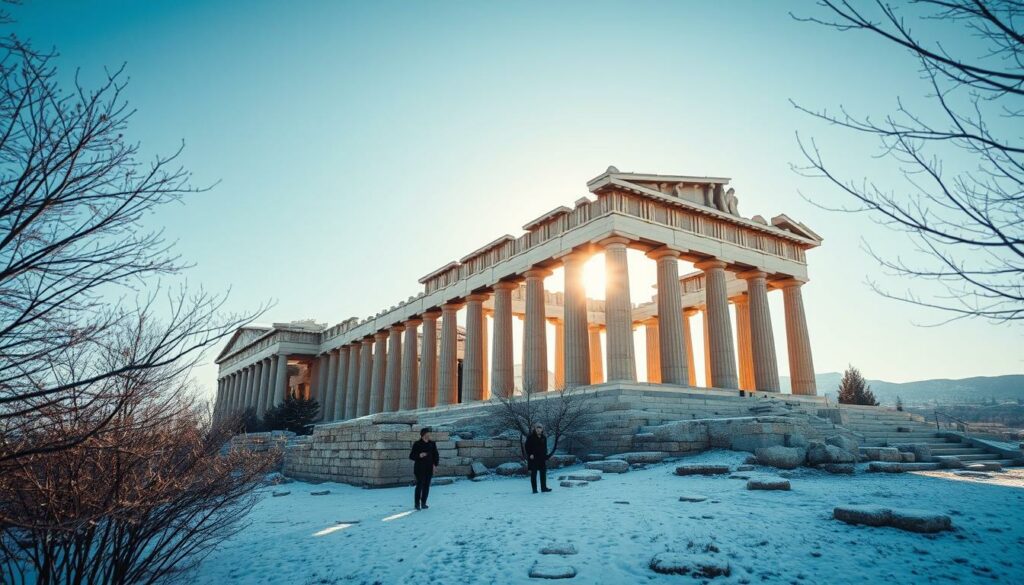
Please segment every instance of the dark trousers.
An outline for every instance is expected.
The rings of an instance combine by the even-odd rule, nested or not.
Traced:
[[[417,471],[415,473],[416,482],[415,491],[415,501],[416,505],[426,504],[432,478],[432,470],[423,472]]]
[[[547,482],[546,473],[546,461],[537,462],[532,465],[530,470],[531,478],[531,485],[534,492],[538,491],[537,482],[538,473],[540,478],[540,485],[542,490],[547,489],[546,480]]]

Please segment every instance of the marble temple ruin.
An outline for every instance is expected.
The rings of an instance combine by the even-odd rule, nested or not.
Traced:
[[[622,173],[613,167],[587,183],[591,196],[552,210],[523,226],[521,236],[505,235],[421,277],[422,293],[365,319],[350,318],[330,328],[308,321],[238,329],[216,360],[219,370],[214,417],[219,418],[251,408],[260,414],[289,395],[315,397],[321,404],[321,422],[343,421],[377,413],[430,409],[477,402],[523,390],[542,392],[562,387],[634,384],[638,381],[633,329],[643,326],[646,332],[647,384],[666,389],[696,387],[696,367],[703,367],[708,391],[732,391],[738,394],[779,393],[780,382],[768,294],[781,290],[792,395],[816,396],[812,353],[801,289],[808,280],[806,253],[823,241],[813,230],[785,215],[742,217],[728,178]],[[630,299],[628,249],[641,250],[656,266],[657,280],[654,301],[636,304]],[[583,282],[583,263],[599,251],[604,253],[606,292],[604,301],[587,298]],[[689,320],[701,313],[705,350],[700,361],[695,360]],[[522,326],[521,373],[517,375],[513,361],[513,327]],[[564,290],[545,290],[545,278],[558,266],[564,270]],[[679,275],[679,260],[693,263],[696,273]],[[554,364],[548,362],[550,336],[554,341]],[[457,324],[457,312],[465,308],[464,327]],[[732,323],[730,303],[734,304],[736,323]]]

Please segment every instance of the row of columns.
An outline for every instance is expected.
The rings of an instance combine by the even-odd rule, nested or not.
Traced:
[[[459,401],[458,342],[457,311],[467,307],[462,372],[462,401],[478,401],[490,395],[510,396],[514,388],[512,291],[520,285],[515,281],[496,282],[490,291],[471,294],[321,356],[317,365],[324,420],[348,419],[373,413],[453,404]],[[591,252],[577,250],[559,258],[564,268],[564,321],[556,325],[556,386],[575,387],[598,381],[636,381],[636,372],[627,252],[630,239],[614,236],[597,244],[604,251],[606,272],[604,365],[599,325],[588,323],[583,267]],[[712,258],[694,264],[705,274],[705,366],[707,385],[714,388],[779,391],[779,379],[764,271],[750,270],[737,275],[747,281],[747,293],[735,299],[740,367],[735,356],[724,261]],[[696,384],[689,322],[696,309],[681,309],[678,263],[680,252],[663,246],[646,254],[657,263],[658,316],[647,322],[649,381],[684,386]],[[525,314],[523,320],[523,391],[548,391],[548,364],[544,280],[552,272],[537,266],[525,272]],[[799,280],[782,281],[793,394],[814,394],[814,375]],[[493,342],[489,353],[483,303],[493,294]],[[241,380],[243,387],[265,388],[248,382],[250,368],[244,369]],[[258,365],[253,380],[263,375]],[[422,348],[417,347],[422,327]]]
[[[213,415],[215,421],[219,421],[232,414],[242,412],[252,407],[260,417],[269,408],[284,401],[287,381],[287,355],[278,355],[262,359],[223,377],[218,380],[217,393]]]

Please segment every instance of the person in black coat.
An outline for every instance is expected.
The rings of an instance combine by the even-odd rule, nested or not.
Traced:
[[[547,438],[544,432],[543,424],[536,423],[526,440],[525,447],[525,452],[527,456],[527,461],[530,472],[533,493],[538,493],[537,486],[537,477],[540,476],[540,484],[542,493],[553,491],[547,487],[546,480],[546,463],[548,458],[547,447]]]
[[[433,473],[439,463],[439,455],[436,444],[432,441],[429,427],[423,427],[420,432],[421,438],[413,444],[409,457],[414,463],[414,473],[416,481],[415,494],[415,510],[428,509],[427,500]]]

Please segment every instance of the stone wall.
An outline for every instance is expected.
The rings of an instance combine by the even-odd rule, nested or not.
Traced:
[[[593,416],[577,437],[559,444],[559,450],[581,456],[592,453],[610,455],[640,450],[661,451],[677,455],[713,448],[726,448],[750,451],[762,446],[789,445],[795,436],[814,439],[847,431],[816,415],[821,402],[807,399],[792,400],[788,395],[741,397],[729,392],[669,388],[640,384],[604,384],[581,391]],[[384,413],[343,422],[318,425],[311,436],[292,439],[285,450],[283,473],[296,478],[315,481],[335,481],[370,487],[401,485],[412,482],[412,464],[407,455],[422,426],[432,426],[442,460],[436,475],[469,476],[474,461],[492,469],[503,463],[521,461],[521,449],[517,435],[509,435],[495,415],[500,403],[475,403],[398,413]],[[545,400],[557,400],[554,392]]]
[[[413,463],[408,457],[412,444],[419,439],[420,424],[415,416],[392,414],[380,414],[344,422],[316,426],[313,434],[286,450],[284,461],[284,474],[299,479],[317,481],[333,481],[368,487],[382,487],[408,484],[413,482]],[[499,438],[479,439],[464,439],[453,433],[450,427],[441,426],[433,430],[432,436],[437,445],[441,461],[435,476],[470,476],[472,462],[479,461],[490,467],[519,458],[519,441]]]

